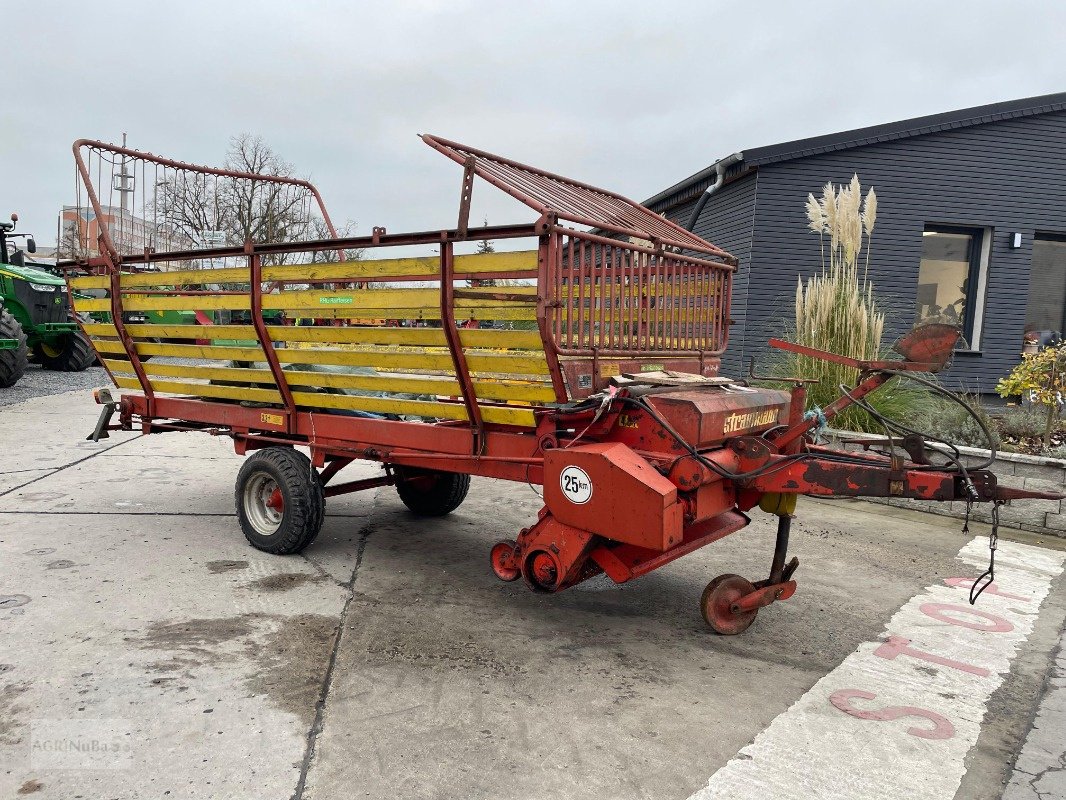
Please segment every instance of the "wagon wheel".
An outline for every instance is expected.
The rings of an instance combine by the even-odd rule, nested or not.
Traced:
[[[395,471],[397,480],[396,487],[399,498],[416,515],[429,517],[444,516],[459,507],[466,498],[470,485],[470,475],[435,470],[407,467],[397,467]]]
[[[732,611],[731,606],[741,597],[753,591],[755,587],[743,577],[733,574],[724,574],[715,578],[706,586],[700,601],[701,612],[708,625],[720,635],[733,635],[741,633],[749,627],[757,616],[757,609],[737,613]]]
[[[290,554],[300,552],[314,540],[321,528],[324,515],[324,493],[320,478],[305,455],[291,448],[278,446],[260,450],[246,460],[237,476],[235,498],[238,520],[247,539],[257,549],[274,554]]]
[[[507,582],[515,581],[521,576],[521,572],[515,561],[517,543],[512,540],[503,540],[494,545],[490,551],[490,563],[493,573],[501,580]]]

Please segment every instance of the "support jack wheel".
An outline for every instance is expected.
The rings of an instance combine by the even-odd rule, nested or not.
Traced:
[[[757,609],[742,611],[734,611],[732,607],[741,598],[755,591],[755,587],[747,580],[735,574],[725,574],[717,577],[708,584],[703,593],[700,602],[701,612],[708,625],[716,632],[723,635],[734,635],[743,632],[750,626],[757,616]]]
[[[512,540],[503,540],[494,545],[490,551],[490,564],[493,572],[501,581],[512,582],[521,577],[521,571],[517,564],[515,557],[517,546],[516,542]]]

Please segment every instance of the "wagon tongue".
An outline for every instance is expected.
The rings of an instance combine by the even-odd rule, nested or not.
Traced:
[[[995,500],[1005,502],[1017,499],[1035,499],[1058,500],[1066,499],[1066,493],[1056,492],[1046,492],[1023,489],[997,485],[995,489]]]

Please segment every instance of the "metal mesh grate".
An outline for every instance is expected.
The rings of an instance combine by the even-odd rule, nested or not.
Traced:
[[[472,158],[474,173],[540,213],[555,213],[560,219],[610,232],[712,255],[733,264],[734,259],[726,252],[644,207],[622,196],[461,144],[427,134],[420,137],[428,144],[462,165]]]

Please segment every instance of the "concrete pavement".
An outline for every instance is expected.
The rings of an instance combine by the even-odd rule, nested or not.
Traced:
[[[84,441],[97,412],[86,392],[75,392],[0,409],[0,673],[0,796],[301,798],[366,797],[463,797],[684,798],[700,790],[744,748],[862,645],[880,640],[892,615],[926,588],[971,567],[955,560],[966,541],[952,520],[860,503],[801,502],[792,547],[802,560],[796,597],[764,611],[745,635],[725,638],[708,633],[696,607],[705,582],[724,571],[759,578],[769,565],[773,519],[757,513],[751,527],[627,586],[597,580],[557,596],[532,595],[520,584],[500,584],[487,571],[487,550],[532,520],[541,502],[528,485],[477,480],[466,503],[448,519],[420,520],[407,513],[391,488],[330,499],[323,534],[302,557],[270,557],[247,546],[232,515],[232,482],[241,462],[226,441],[199,434],[119,435],[97,444]],[[960,768],[959,798],[999,798],[1031,727],[1062,625],[1066,591],[1058,574],[1015,651]],[[1025,539],[1028,544],[1058,554],[1064,543]],[[348,468],[353,477],[377,473],[368,465]],[[886,736],[906,724],[885,723]]]

